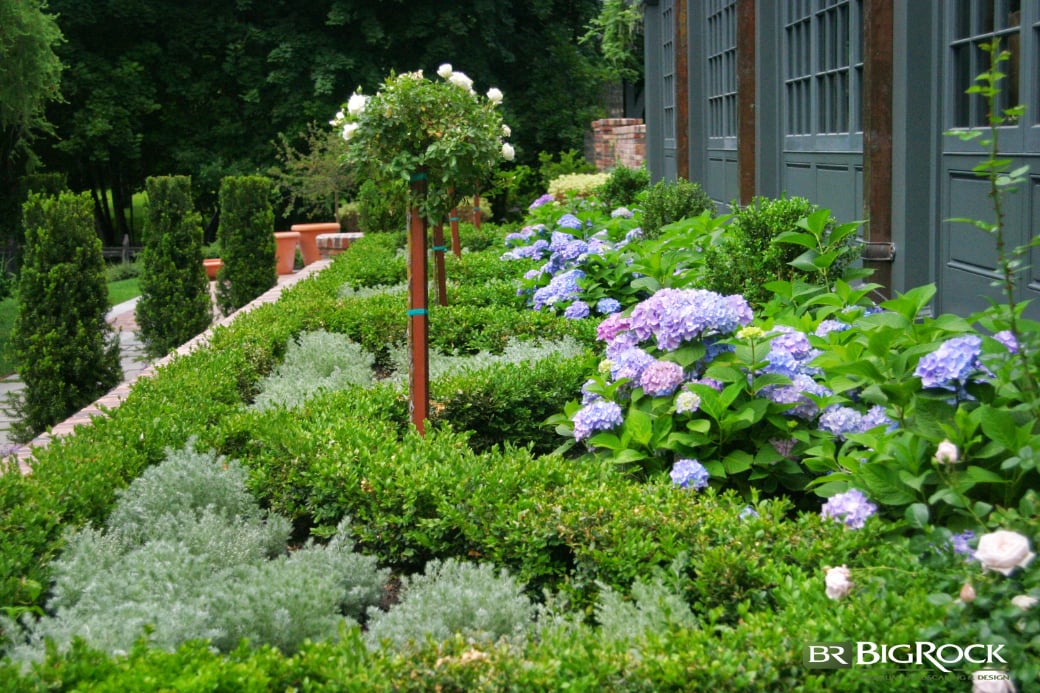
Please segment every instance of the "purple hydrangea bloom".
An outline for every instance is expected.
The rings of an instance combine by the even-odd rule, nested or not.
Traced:
[[[969,529],[957,534],[951,536],[950,540],[954,553],[968,557],[968,559],[974,559],[974,550],[969,543],[976,535],[974,531]]]
[[[974,334],[949,339],[933,352],[924,356],[919,362],[913,374],[921,378],[923,388],[934,388],[955,389],[963,384],[971,373],[982,368],[979,358],[981,351],[981,338]]]
[[[700,490],[708,486],[708,482],[710,475],[707,469],[695,459],[680,459],[675,462],[670,473],[671,479],[675,485],[684,488],[692,488],[695,490]]]
[[[842,440],[850,433],[862,433],[882,425],[891,431],[897,424],[887,414],[883,406],[874,405],[865,415],[852,408],[843,406],[831,406],[819,418],[819,429],[832,433]]]
[[[602,299],[597,303],[596,310],[598,313],[606,315],[616,313],[620,311],[622,307],[619,301],[613,298],[608,297]]]
[[[885,408],[881,405],[874,405],[864,414],[860,431],[864,432],[883,425],[889,431],[896,429],[898,427],[898,423],[887,415]]]
[[[574,229],[576,230],[582,228],[582,221],[572,214],[567,214],[565,214],[556,221],[556,225],[565,228]]]
[[[759,513],[751,506],[749,505],[744,507],[738,515],[738,519],[746,519],[750,517],[754,518],[758,518],[760,517]]]
[[[656,338],[658,348],[668,351],[676,350],[683,342],[695,340],[711,334],[726,334],[750,321],[750,309],[742,297],[724,297],[714,292],[697,289],[666,289],[661,290],[635,306],[631,314],[631,330],[642,340]]]
[[[639,382],[645,393],[654,396],[663,396],[672,394],[683,381],[683,368],[677,363],[666,361],[654,361],[645,368],[640,376]]]
[[[629,319],[618,314],[614,313],[602,321],[597,328],[597,339],[608,342],[613,341],[618,334],[629,330],[630,326]]]
[[[583,385],[581,389],[582,395],[582,404],[585,405],[597,400],[602,399],[601,395],[594,393],[589,390],[590,386],[596,384],[596,380],[592,379],[588,379]]]
[[[807,363],[817,356],[819,352],[812,347],[806,335],[789,327],[780,325],[774,328],[779,334],[771,339],[770,350],[766,357],[769,365],[765,368],[769,372],[782,374],[791,377],[799,373],[814,373],[817,369],[808,368]]]
[[[831,497],[822,507],[821,514],[824,518],[832,518],[838,521],[843,521],[846,526],[855,529],[862,528],[869,517],[876,513],[877,507],[867,499],[866,495],[857,489],[851,489],[848,491]]]
[[[643,231],[639,226],[627,232],[624,239],[624,243],[627,244],[639,240],[643,238]]]
[[[637,337],[630,331],[621,331],[616,334],[607,344],[605,351],[606,357],[610,359],[616,359],[619,354],[629,349],[638,347],[639,341]]]
[[[615,209],[611,212],[611,218],[631,218],[634,216],[632,211],[627,208],[622,206]]]
[[[722,382],[716,379],[709,377],[704,377],[700,378],[694,378],[689,380],[689,384],[699,384],[707,386],[717,391],[721,392],[724,386]]]
[[[548,193],[546,193],[535,199],[529,206],[529,210],[533,210],[544,205],[555,201],[555,195]]]
[[[524,275],[524,279],[531,281],[538,279],[542,275],[542,271],[539,269],[533,269],[527,271]]]
[[[590,310],[588,304],[583,301],[577,300],[572,303],[564,312],[564,317],[573,320],[585,318],[590,314]]]
[[[1017,354],[1019,347],[1016,338],[1010,330],[1004,330],[994,334],[993,338],[1005,346],[1011,354]]]
[[[770,400],[779,404],[791,404],[795,405],[784,412],[790,414],[806,420],[812,419],[818,412],[818,406],[809,396],[823,397],[833,394],[827,388],[817,383],[808,375],[800,373],[792,377],[792,383],[788,385],[771,385],[762,389],[762,394]]]
[[[604,399],[599,399],[589,403],[575,413],[573,418],[574,434],[575,439],[580,441],[589,437],[592,433],[611,429],[619,425],[623,422],[622,410],[618,404]]]

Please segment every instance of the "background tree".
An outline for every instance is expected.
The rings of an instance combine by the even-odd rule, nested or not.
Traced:
[[[212,320],[212,303],[209,284],[202,263],[203,233],[200,216],[193,206],[191,194],[191,179],[186,176],[149,177],[146,182],[148,198],[143,269],[140,282],[141,296],[136,306],[136,316],[142,339],[149,355],[161,356],[187,341],[207,328]]]
[[[32,194],[24,207],[26,240],[19,282],[20,301],[11,339],[24,389],[14,398],[13,407],[20,419],[13,427],[14,439],[24,442],[92,402],[122,380],[119,339],[105,319],[109,306],[100,241],[94,232],[93,205],[89,195],[64,192],[56,197]]]
[[[36,137],[51,131],[45,116],[47,102],[58,100],[62,66],[54,50],[63,38],[54,17],[46,12],[46,0],[0,0],[0,242],[7,246],[6,254],[12,253],[16,244],[21,242],[20,224],[24,187],[18,185],[19,177],[35,168],[38,162],[33,149]]]

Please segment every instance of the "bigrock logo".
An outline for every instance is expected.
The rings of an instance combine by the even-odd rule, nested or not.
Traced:
[[[812,669],[846,669],[855,666],[900,665],[929,666],[948,674],[952,667],[963,665],[987,665],[995,668],[1000,665],[1007,666],[1007,661],[1000,655],[1004,645],[973,644],[965,646],[953,644],[938,644],[926,641],[889,645],[866,641],[813,643],[803,646],[803,666]]]

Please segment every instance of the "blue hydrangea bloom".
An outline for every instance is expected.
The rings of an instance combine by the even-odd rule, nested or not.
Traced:
[[[749,505],[744,507],[738,515],[738,519],[742,520],[751,517],[756,518],[760,517],[759,513],[751,506]]]
[[[533,210],[544,205],[555,201],[555,195],[548,193],[546,193],[535,199],[529,206],[528,210]]]
[[[589,316],[590,312],[588,304],[583,301],[577,300],[572,303],[564,312],[564,317],[571,320],[581,319]]]
[[[599,300],[596,307],[596,311],[601,314],[606,315],[616,313],[620,311],[622,307],[619,301],[613,298],[608,297]]]
[[[576,412],[573,418],[574,438],[579,441],[587,438],[595,432],[609,430],[623,423],[623,415],[619,404],[606,400],[600,399],[591,402]]]
[[[585,276],[583,271],[575,269],[556,275],[551,279],[549,284],[535,291],[533,299],[533,306],[536,311],[544,307],[572,300],[580,294],[581,290],[577,281]]]
[[[919,362],[913,374],[921,378],[923,388],[939,388],[955,390],[964,384],[972,373],[982,368],[979,358],[981,353],[981,338],[975,334],[949,339],[933,352],[924,356]]]
[[[994,334],[993,337],[995,339],[1006,347],[1010,353],[1015,354],[1018,352],[1019,347],[1016,338],[1010,330],[1004,330]]]
[[[803,373],[799,373],[792,377],[792,383],[788,385],[771,385],[762,389],[762,395],[779,404],[792,404],[796,405],[783,412],[807,420],[813,419],[818,412],[818,405],[808,396],[824,397],[832,394],[830,390],[818,383],[811,377]]]
[[[560,227],[573,229],[577,230],[582,228],[582,221],[572,214],[567,213],[556,220],[556,225]]]
[[[641,341],[656,337],[658,348],[668,351],[676,350],[683,342],[691,341],[713,334],[726,334],[749,322],[752,316],[745,300],[739,296],[725,297],[711,291],[696,289],[673,289],[666,288],[658,291],[652,296],[636,305],[631,314],[631,329]]]
[[[849,324],[833,319],[827,319],[820,322],[814,333],[818,337],[824,338],[832,332],[839,332],[847,330],[851,327]]]
[[[770,350],[766,357],[768,364],[765,371],[785,375],[792,377],[799,373],[813,374],[819,370],[806,365],[818,355],[819,351],[813,348],[805,334],[786,326],[776,326],[775,331],[781,332],[770,341]]]
[[[832,433],[840,439],[845,439],[847,434],[865,432],[880,426],[884,426],[891,431],[898,425],[887,414],[883,406],[875,405],[864,415],[854,408],[843,406],[831,406],[819,418],[819,429]]]
[[[951,536],[950,540],[954,553],[968,557],[970,559],[974,559],[974,550],[969,543],[976,535],[974,531],[969,529]]]
[[[822,507],[821,513],[824,518],[831,518],[837,521],[843,521],[846,526],[855,529],[862,528],[868,518],[876,513],[877,507],[867,499],[866,495],[857,489],[850,489],[849,491],[832,496]]]
[[[675,462],[670,473],[671,479],[675,485],[684,488],[691,488],[695,490],[700,490],[708,486],[710,475],[707,469],[695,459],[680,459]]]
[[[611,378],[616,381],[626,377],[638,383],[643,371],[656,361],[649,353],[637,347],[632,347],[610,357],[611,361]]]
[[[631,218],[634,216],[632,211],[627,208],[622,206],[615,209],[611,212],[611,218]]]

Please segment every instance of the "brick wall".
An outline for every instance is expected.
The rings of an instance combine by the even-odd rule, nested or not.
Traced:
[[[592,122],[594,162],[597,171],[606,171],[619,165],[631,168],[638,168],[644,164],[646,156],[645,125],[641,119],[629,118],[607,118]]]

